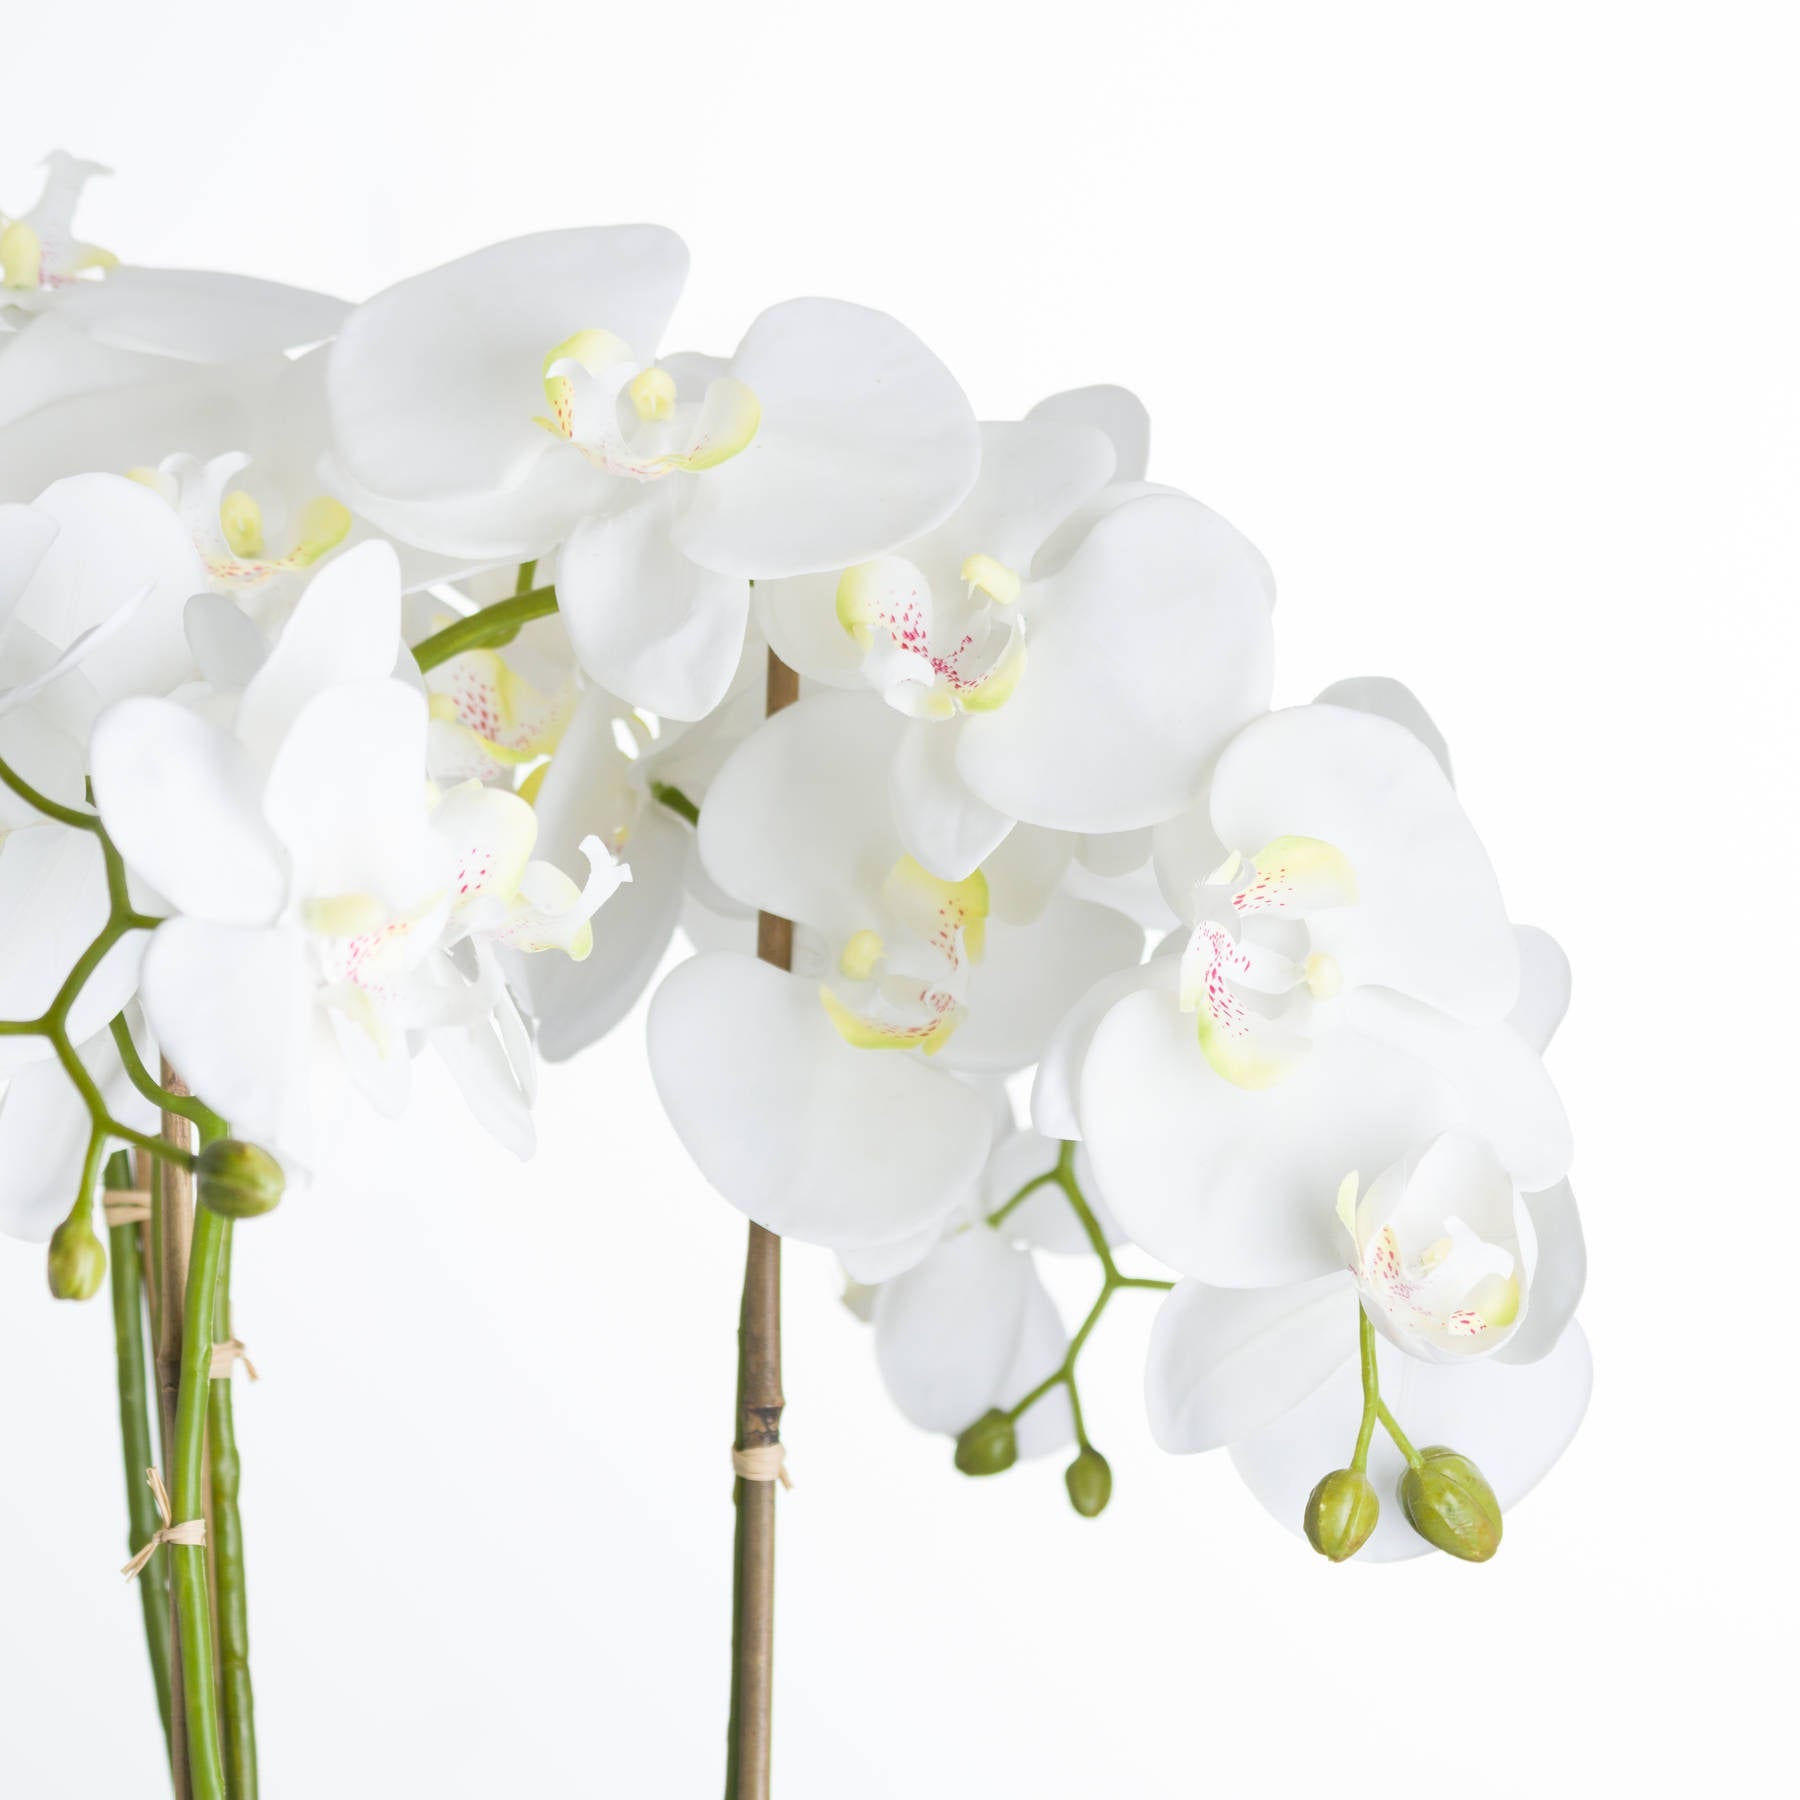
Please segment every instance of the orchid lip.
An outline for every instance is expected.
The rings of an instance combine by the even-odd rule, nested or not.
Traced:
[[[535,421],[553,435],[573,446],[591,465],[605,473],[647,483],[677,473],[704,473],[748,449],[761,425],[761,402],[747,385],[728,374],[711,381],[700,401],[682,400],[676,376],[660,364],[640,362],[631,346],[611,331],[590,328],[555,346],[544,358],[543,385],[551,412]]]

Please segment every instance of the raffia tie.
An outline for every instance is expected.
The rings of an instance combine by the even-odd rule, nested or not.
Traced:
[[[141,1188],[105,1190],[103,1201],[103,1211],[106,1224],[110,1227],[149,1222],[151,1212],[149,1191]]]
[[[151,1489],[163,1525],[120,1571],[129,1580],[138,1576],[162,1544],[192,1547],[204,1547],[206,1542],[206,1521],[202,1518],[174,1523],[170,1499],[159,1471],[152,1467],[146,1470],[146,1479]]]
[[[791,1489],[793,1485],[786,1468],[784,1446],[776,1444],[742,1449],[732,1447],[731,1456],[734,1472],[740,1479],[756,1482],[771,1482],[779,1480],[784,1489]]]
[[[261,1378],[242,1341],[235,1336],[212,1346],[209,1373],[210,1379],[229,1379],[237,1362],[241,1361],[250,1380],[254,1382]]]

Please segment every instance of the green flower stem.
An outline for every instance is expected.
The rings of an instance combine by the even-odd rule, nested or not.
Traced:
[[[213,1318],[221,1266],[229,1236],[229,1222],[203,1207],[195,1207],[184,1313],[189,1326],[183,1335],[170,1498],[176,1523],[204,1518],[206,1499],[206,1437],[212,1334],[207,1328]],[[173,1560],[172,1579],[178,1616],[187,1742],[193,1800],[226,1800],[208,1577],[208,1547],[170,1544],[164,1550]]]
[[[1350,1467],[1358,1472],[1364,1472],[1380,1405],[1373,1325],[1358,1301],[1360,1362],[1364,1402],[1357,1438]]]
[[[132,905],[124,863],[97,815],[49,799],[0,758],[0,782],[49,820],[95,835],[101,849],[109,903],[107,921],[77,959],[43,1014],[36,1019],[0,1021],[0,1036],[42,1036],[81,1097],[89,1116],[89,1134],[82,1171],[69,1215],[72,1220],[92,1204],[110,1140],[130,1145],[160,1159],[193,1168],[193,1156],[161,1138],[134,1130],[112,1116],[100,1088],[82,1062],[68,1029],[72,1011],[84,988],[113,948],[131,932],[152,929],[161,921],[137,911]]]
[[[521,598],[533,591],[538,559],[533,558],[520,564],[515,578],[514,597]]]
[[[194,1095],[174,1091],[157,1081],[143,1062],[123,1015],[118,1015],[111,1021],[110,1032],[128,1078],[138,1093],[162,1112],[174,1114],[196,1125],[202,1145],[227,1136],[227,1128],[224,1120]]]
[[[232,1380],[228,1375],[210,1381],[208,1399],[211,1500],[210,1539],[215,1580],[224,1757],[231,1800],[257,1800],[258,1788],[253,1689],[250,1670],[245,1552],[239,1503],[240,1461],[235,1435]],[[231,1337],[230,1287],[232,1228],[227,1220],[220,1260],[212,1341],[225,1342]]]
[[[699,806],[680,789],[670,784],[653,781],[648,784],[653,799],[694,827],[698,827],[700,816]]]
[[[1082,1192],[1074,1173],[1075,1143],[1063,1142],[1055,1168],[1029,1181],[987,1219],[988,1226],[995,1227],[1036,1190],[1052,1183],[1061,1188],[1103,1270],[1103,1287],[1072,1339],[1061,1365],[1004,1414],[1014,1425],[1024,1413],[1059,1385],[1067,1391],[1077,1443],[1084,1450],[1091,1448],[1085,1429],[1076,1374],[1078,1357],[1116,1292],[1122,1289],[1169,1291],[1175,1283],[1164,1279],[1126,1276],[1120,1272],[1101,1226]]]
[[[0,782],[35,810],[54,821],[78,829],[99,832],[100,823],[96,815],[63,805],[48,798],[19,776],[4,760],[0,758]]]
[[[160,1524],[144,1472],[156,1462],[148,1414],[143,1280],[139,1254],[139,1227],[125,1223],[108,1229],[120,1428],[128,1506],[130,1552],[134,1555],[148,1542]],[[165,1740],[170,1730],[170,1650],[168,1576],[162,1557],[153,1557],[140,1574],[139,1589],[149,1658]],[[131,1185],[128,1159],[115,1155],[109,1174],[109,1185],[123,1190]]]
[[[1358,1300],[1359,1352],[1364,1403],[1350,1468],[1364,1473],[1376,1422],[1381,1424],[1411,1467],[1421,1467],[1422,1458],[1405,1435],[1380,1395],[1374,1325]]]
[[[1405,1435],[1384,1401],[1378,1401],[1376,1410],[1381,1423],[1409,1465],[1415,1469],[1422,1466],[1423,1459]]]
[[[420,671],[428,671],[455,656],[470,650],[499,647],[511,642],[523,626],[558,610],[554,586],[530,589],[456,621],[422,640],[412,651]]]

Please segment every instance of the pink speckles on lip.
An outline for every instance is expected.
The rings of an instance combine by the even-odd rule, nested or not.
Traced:
[[[1184,989],[1197,1004],[1203,1004],[1219,1029],[1238,1038],[1247,1036],[1250,1026],[1248,1011],[1230,986],[1230,976],[1247,974],[1251,965],[1247,954],[1222,924],[1203,920],[1196,929],[1185,956]]]

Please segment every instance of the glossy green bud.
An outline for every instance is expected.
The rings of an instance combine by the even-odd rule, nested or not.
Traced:
[[[1065,1470],[1065,1483],[1071,1504],[1078,1514],[1087,1518],[1096,1517],[1104,1510],[1110,1499],[1112,1484],[1110,1466],[1103,1455],[1088,1445]]]
[[[957,1439],[954,1459],[956,1468],[965,1474],[976,1476],[997,1474],[1011,1467],[1017,1459],[1017,1440],[1012,1422],[999,1409],[991,1409],[961,1434]]]
[[[1489,1560],[1499,1547],[1503,1528],[1501,1508],[1489,1484],[1471,1459],[1441,1445],[1423,1449],[1419,1468],[1408,1468],[1401,1478],[1399,1493],[1403,1509],[1410,1525],[1431,1544],[1449,1554],[1475,1563]]]
[[[1369,1539],[1379,1521],[1380,1505],[1376,1490],[1363,1471],[1347,1468],[1330,1472],[1315,1485],[1306,1502],[1303,1520],[1305,1536],[1314,1549],[1335,1563],[1352,1558]]]
[[[106,1252],[90,1221],[88,1208],[83,1207],[59,1226],[51,1238],[48,1255],[48,1275],[50,1291],[54,1298],[66,1300],[88,1300],[97,1294],[104,1280],[107,1266]]]
[[[273,1210],[283,1195],[285,1180],[281,1167],[269,1153],[254,1145],[235,1139],[222,1139],[207,1145],[200,1153],[197,1175],[197,1191],[200,1204],[219,1216],[235,1220],[259,1216]]]

